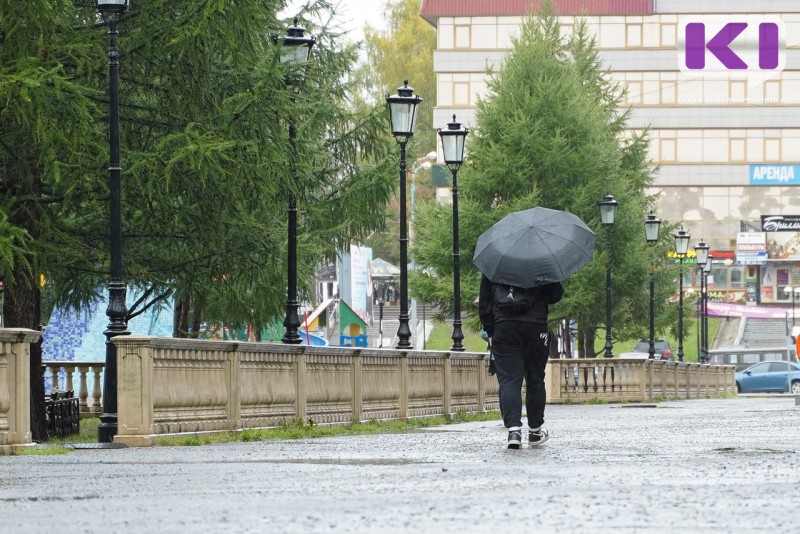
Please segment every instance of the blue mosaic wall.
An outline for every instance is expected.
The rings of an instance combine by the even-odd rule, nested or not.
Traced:
[[[109,320],[105,312],[107,307],[107,291],[99,291],[105,297],[80,310],[54,310],[45,328],[43,339],[43,361],[103,361],[105,357],[105,337],[102,333],[106,330]],[[171,338],[173,326],[173,312],[171,303],[161,308],[154,306],[130,321],[128,328],[132,334]],[[139,296],[129,287],[126,305],[131,306]]]
[[[107,307],[107,291],[101,290],[103,298],[78,311],[57,309],[53,311],[44,331],[42,361],[105,361],[105,337],[103,333],[107,327],[109,320],[105,312]],[[131,334],[161,337],[171,337],[173,328],[173,310],[170,303],[162,308],[154,306],[130,321],[128,328]],[[128,288],[126,305],[131,306],[139,296],[132,289]],[[63,389],[66,385],[65,371],[60,370],[59,387]],[[45,389],[48,394],[50,387],[50,372],[45,377]],[[79,377],[75,372],[73,385],[77,387]]]

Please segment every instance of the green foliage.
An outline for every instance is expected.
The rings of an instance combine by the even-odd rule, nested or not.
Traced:
[[[644,327],[647,319],[649,262],[657,263],[673,245],[667,236],[672,226],[664,220],[662,239],[654,248],[648,247],[644,238],[644,219],[656,199],[647,193],[654,169],[647,157],[647,134],[624,135],[627,113],[620,112],[621,92],[602,65],[585,20],[577,20],[572,37],[562,39],[557,18],[550,10],[524,20],[513,48],[498,71],[489,74],[487,96],[479,101],[476,111],[476,126],[467,137],[467,160],[459,173],[459,228],[462,281],[462,309],[474,313],[480,274],[471,262],[478,236],[508,213],[537,206],[569,211],[584,220],[598,235],[595,259],[565,283],[565,298],[551,309],[551,319],[572,318],[589,338],[605,320],[605,282],[607,261],[613,268],[613,325],[635,325],[632,330]],[[437,304],[446,315],[452,311],[453,258],[441,251],[452,250],[452,207],[429,202],[417,210],[417,235],[412,252],[414,261],[425,268],[411,273],[410,287],[418,299]],[[612,235],[611,257],[606,256],[606,234],[600,222],[597,203],[608,192],[620,202]],[[662,325],[667,324],[667,299],[674,291],[672,270],[659,270],[657,300]],[[476,313],[470,325],[477,330]]]
[[[355,74],[355,78],[362,87],[362,100],[356,102],[362,106],[385,106],[385,96],[396,92],[406,79],[423,101],[416,112],[418,117],[414,134],[407,147],[408,170],[412,170],[414,161],[437,149],[436,128],[432,121],[437,92],[435,76],[433,70],[433,54],[436,47],[436,31],[429,23],[420,17],[421,0],[374,0],[384,2],[386,30],[377,30],[369,25],[365,26],[365,47],[366,59]],[[374,256],[395,263],[399,262],[399,202],[395,201],[386,207],[386,223],[365,242],[373,249]],[[431,184],[430,171],[419,169],[416,180],[418,201],[434,198],[434,190]],[[389,158],[396,170],[399,164],[399,152],[396,148]]]
[[[119,26],[122,175],[122,209],[125,282],[150,292],[149,298],[185,297],[206,321],[265,326],[282,314],[285,292],[288,199],[296,198],[301,235],[298,244],[298,274],[301,293],[310,293],[317,265],[348,242],[361,240],[382,225],[383,209],[396,187],[396,145],[388,135],[385,105],[352,107],[360,88],[350,75],[357,59],[357,48],[344,42],[325,17],[333,8],[328,0],[309,1],[299,14],[301,23],[317,40],[302,88],[296,94],[284,81],[289,73],[279,61],[279,49],[270,36],[284,34],[290,21],[277,19],[285,2],[278,0],[165,4],[159,0],[134,1]],[[0,224],[0,244],[10,244],[0,256],[0,268],[15,273],[46,274],[48,303],[75,307],[94,299],[107,278],[109,259],[108,227],[107,36],[91,2],[54,1],[43,5],[0,0],[0,22],[5,40],[0,50],[0,122],[3,126],[0,160],[6,172],[0,209],[12,225]],[[32,256],[27,265],[20,255],[28,246]],[[296,127],[295,139],[289,137],[290,124]]]

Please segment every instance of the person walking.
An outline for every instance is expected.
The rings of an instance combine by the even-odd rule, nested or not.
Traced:
[[[479,298],[479,317],[488,338],[495,361],[499,401],[504,424],[508,431],[508,449],[519,449],[522,443],[522,406],[521,391],[523,379],[526,383],[526,403],[529,446],[540,446],[549,439],[549,433],[543,428],[546,399],[546,392],[544,380],[546,363],[549,355],[550,334],[547,325],[549,305],[557,303],[563,297],[563,285],[558,282],[543,284],[528,289],[500,283],[493,283],[483,274],[481,282]]]

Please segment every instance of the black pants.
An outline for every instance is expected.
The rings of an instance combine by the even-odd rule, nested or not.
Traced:
[[[523,378],[526,382],[526,407],[529,428],[537,428],[543,424],[546,399],[545,380],[545,368],[549,354],[549,345],[550,337],[545,325],[539,325],[509,321],[503,321],[496,324],[492,341],[492,350],[494,354],[499,388],[500,406],[504,424],[507,428],[514,427],[521,427],[521,414],[522,408],[521,391]]]

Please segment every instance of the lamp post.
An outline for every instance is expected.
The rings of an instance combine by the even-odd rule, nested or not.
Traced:
[[[298,332],[300,324],[299,311],[299,303],[297,295],[297,213],[296,198],[290,187],[288,202],[287,289],[286,312],[283,324],[286,329],[281,341],[286,344],[302,344],[302,339]],[[287,69],[285,80],[286,85],[290,87],[296,96],[305,80],[305,67],[311,58],[311,51],[315,43],[315,36],[305,36],[305,28],[297,24],[299,19],[295,18],[286,35],[280,39],[281,52],[280,61]],[[293,183],[296,179],[296,129],[294,119],[289,117],[290,164],[290,177]],[[273,36],[273,42],[277,44],[279,40],[278,36]]]
[[[655,267],[652,263],[652,249],[658,241],[659,234],[660,220],[651,212],[645,220],[645,232],[646,240],[651,249],[649,285],[649,347],[648,349],[649,359],[655,359],[655,335],[654,316],[655,310],[654,283],[654,277]]]
[[[700,322],[700,339],[699,362],[704,364],[707,359],[707,355],[706,338],[704,330],[705,326],[706,304],[706,264],[710,266],[709,247],[702,239],[694,247],[697,263],[700,268],[701,279],[699,316]]]
[[[682,269],[683,261],[688,251],[690,236],[681,225],[680,230],[674,235],[676,252],[679,260],[679,305],[678,328],[679,345],[678,346],[678,361],[684,362],[683,341],[683,277]]]
[[[382,324],[384,308],[385,303],[383,294],[382,293],[378,295],[379,315],[379,348],[382,348],[383,344],[383,337]]]
[[[454,290],[453,329],[451,351],[464,351],[461,314],[460,275],[459,215],[458,210],[458,192],[457,177],[458,171],[463,162],[464,156],[465,139],[469,132],[467,128],[462,128],[460,123],[455,120],[457,116],[453,115],[453,121],[447,124],[447,128],[438,130],[442,143],[444,159],[445,163],[452,174],[453,212],[453,242]]]
[[[106,313],[110,321],[105,331],[106,343],[105,365],[103,383],[103,412],[100,417],[101,422],[98,428],[98,443],[111,443],[117,430],[117,350],[111,340],[114,336],[131,334],[127,328],[126,286],[122,279],[123,275],[121,210],[121,184],[119,98],[119,52],[117,46],[118,31],[117,26],[128,6],[128,0],[97,0],[96,6],[101,16],[108,26],[109,94],[109,132],[110,152],[109,175],[110,207],[110,278],[108,284],[109,299]]]
[[[704,363],[710,363],[709,351],[709,344],[708,340],[709,336],[708,319],[708,304],[709,280],[713,265],[713,255],[709,253],[706,264],[704,266],[703,270],[705,290],[703,301],[703,340],[704,352],[703,350]]]
[[[605,227],[606,231],[607,266],[606,281],[606,338],[604,350],[604,357],[609,358],[613,358],[612,331],[612,315],[611,300],[612,296],[611,283],[611,233],[615,220],[615,216],[618,203],[610,194],[606,194],[602,201],[598,202],[601,218],[601,223]]]
[[[400,264],[400,305],[399,326],[397,334],[398,340],[397,349],[409,349],[413,348],[410,341],[411,335],[409,324],[408,293],[408,228],[406,208],[406,144],[413,135],[417,116],[417,109],[422,100],[419,96],[413,94],[413,89],[408,86],[408,80],[404,80],[404,85],[398,89],[396,95],[387,95],[386,100],[390,110],[392,133],[400,147]]]

